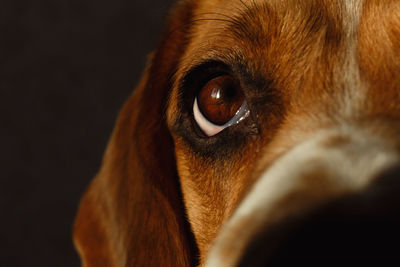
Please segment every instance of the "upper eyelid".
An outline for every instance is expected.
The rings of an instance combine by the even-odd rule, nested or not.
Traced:
[[[274,78],[267,73],[263,73],[260,69],[255,70],[247,64],[245,57],[232,58],[228,57],[231,60],[210,59],[206,59],[198,62],[191,67],[182,75],[177,88],[181,103],[184,104],[185,100],[191,102],[187,108],[193,103],[195,95],[200,88],[212,77],[211,74],[220,73],[231,75],[239,81],[243,92],[251,109],[252,109],[259,105],[258,103],[265,103],[276,104],[282,102],[282,91],[274,86]]]
[[[227,63],[221,61],[215,60],[207,60],[209,61],[205,61],[199,62],[191,67],[186,71],[183,73],[180,84],[182,85],[184,83],[195,75],[199,72],[208,72],[212,73],[210,69],[219,69],[219,72],[223,73],[232,74],[232,73],[231,69]]]
[[[211,75],[207,77],[207,73],[219,72],[222,74],[226,74],[234,76],[243,85],[242,87],[246,95],[247,90],[251,91],[251,94],[261,95],[265,92],[265,88],[269,88],[272,83],[272,79],[269,79],[266,74],[263,74],[256,70],[252,70],[247,63],[247,60],[243,57],[238,56],[236,57],[228,57],[225,59],[205,59],[194,64],[184,72],[180,81],[179,82],[179,88],[182,88],[186,85],[193,79],[199,78],[198,75],[202,79],[213,78]]]

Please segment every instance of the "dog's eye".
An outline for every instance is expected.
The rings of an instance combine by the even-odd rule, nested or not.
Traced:
[[[247,103],[239,82],[236,79],[229,75],[221,75],[210,80],[200,89],[194,102],[193,108],[194,118],[196,122],[206,135],[212,136],[218,133],[228,127],[238,123],[247,117],[250,112],[247,106]]]

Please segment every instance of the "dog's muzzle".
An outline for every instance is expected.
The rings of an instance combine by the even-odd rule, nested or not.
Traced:
[[[205,266],[210,267],[224,266],[228,267],[239,266],[289,266],[300,264],[307,266],[347,266],[375,262],[381,264],[386,261],[395,259],[399,262],[396,250],[399,237],[400,219],[400,162],[398,154],[382,139],[354,129],[346,130],[329,130],[323,131],[296,146],[277,160],[262,174],[246,197],[229,220],[223,227],[212,248]]]

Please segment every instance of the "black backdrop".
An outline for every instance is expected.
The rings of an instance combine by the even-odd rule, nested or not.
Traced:
[[[105,146],[122,103],[132,91],[140,76],[148,53],[156,46],[171,0],[1,0],[0,6],[0,192],[0,266],[79,266],[79,259],[73,248],[71,239],[72,225],[80,196],[99,167]]]

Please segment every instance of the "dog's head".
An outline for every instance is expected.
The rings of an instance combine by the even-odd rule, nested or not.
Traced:
[[[313,259],[325,257],[343,260],[348,250],[363,250],[377,252],[382,246],[379,231],[397,221],[397,191],[399,184],[400,101],[400,2],[392,0],[305,1],[245,0],[189,0],[180,2],[173,11],[158,50],[153,53],[141,82],[123,108],[105,155],[102,168],[83,198],[75,228],[75,243],[86,266],[190,266],[199,263],[206,266],[262,266],[302,259],[310,264]]]

